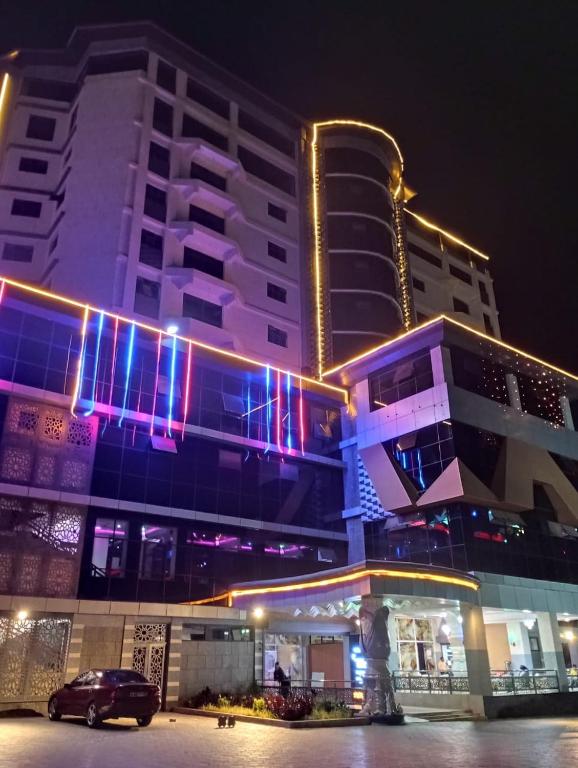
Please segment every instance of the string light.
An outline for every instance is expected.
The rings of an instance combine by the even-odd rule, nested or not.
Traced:
[[[425,227],[430,230],[434,231],[444,236],[454,243],[463,247],[480,258],[486,261],[490,260],[489,256],[478,250],[456,236],[448,232],[422,216],[405,207],[405,212],[421,223]]]

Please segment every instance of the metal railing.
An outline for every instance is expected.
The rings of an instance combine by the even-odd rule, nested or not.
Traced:
[[[311,695],[317,702],[330,701],[336,704],[343,704],[347,706],[358,706],[363,704],[364,696],[364,690],[350,681],[340,681],[326,680],[322,681],[310,680],[290,680],[285,687],[276,682],[270,681],[264,681],[259,687],[262,694],[283,694],[288,692],[299,695]]]
[[[457,694],[465,694],[469,693],[469,680],[466,674],[453,674],[432,675],[428,673],[417,673],[411,674],[397,673],[393,673],[394,691],[401,693]]]
[[[535,670],[529,670],[525,673],[516,672],[505,670],[491,670],[490,674],[492,691],[494,695],[511,695],[555,693],[560,691],[558,672],[554,670],[539,669]]]

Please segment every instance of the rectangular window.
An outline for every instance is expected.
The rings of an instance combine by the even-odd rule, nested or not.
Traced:
[[[35,115],[30,115],[26,133],[26,137],[46,141],[53,141],[56,124],[56,119]]]
[[[414,254],[431,265],[437,268],[442,269],[442,260],[424,249],[412,243],[408,246],[411,253]]]
[[[158,319],[160,306],[160,284],[142,277],[137,277],[135,294],[134,311],[139,314],[156,319]]]
[[[33,258],[34,248],[32,245],[28,245],[9,243],[5,243],[2,254],[2,259],[8,261],[27,262],[31,262]]]
[[[23,172],[38,174],[46,174],[48,169],[48,162],[41,159],[24,156],[20,158],[19,165],[19,170]]]
[[[11,211],[12,215],[33,218],[39,218],[41,214],[42,204],[41,202],[21,199],[14,199],[12,205]]]
[[[187,97],[195,101],[216,114],[229,120],[229,102],[210,90],[188,77],[187,86]]]
[[[267,296],[270,298],[283,303],[286,303],[287,297],[287,293],[286,289],[279,286],[275,284],[268,282],[267,285]]]
[[[450,263],[449,270],[451,275],[470,285],[472,284],[472,278],[470,274]]]
[[[485,305],[490,306],[490,299],[488,290],[486,285],[483,281],[478,281],[480,296],[481,300]]]
[[[222,308],[221,306],[189,294],[183,294],[183,317],[189,317],[217,327],[222,327]]]
[[[84,72],[88,75],[109,74],[117,72],[133,71],[140,70],[146,72],[148,68],[148,53],[145,51],[133,51],[129,52],[91,56],[88,61]]]
[[[372,374],[369,379],[370,410],[375,410],[384,407],[433,387],[433,374],[429,350],[422,350]]]
[[[486,332],[488,335],[493,336],[495,335],[493,325],[490,317],[485,313],[483,313],[484,324]]]
[[[268,342],[283,347],[287,348],[287,342],[288,336],[287,332],[270,325],[268,325]]]
[[[189,205],[189,220],[198,223],[219,233],[225,234],[225,220],[221,217],[211,213],[202,208],[194,205]]]
[[[268,215],[286,224],[287,218],[287,210],[270,202],[268,204]]]
[[[147,230],[142,230],[139,257],[139,261],[147,265],[158,269],[162,269],[163,261],[163,237]]]
[[[268,255],[273,258],[284,263],[288,262],[287,261],[287,253],[286,249],[270,241],[268,243]]]
[[[71,102],[74,98],[78,89],[76,83],[32,78],[25,78],[22,85],[22,94],[36,98],[41,98],[56,101]]]
[[[196,269],[210,275],[211,275],[223,280],[224,268],[223,262],[197,250],[185,246],[183,256],[183,267],[188,268]]]
[[[468,304],[461,300],[453,296],[453,307],[454,311],[459,312],[466,314],[469,314],[469,308]]]
[[[144,213],[149,216],[163,223],[166,223],[167,209],[166,192],[151,185],[147,184],[146,187],[144,207]]]
[[[129,530],[128,521],[111,518],[97,518],[95,522],[91,566],[91,576],[99,578],[106,577],[121,578],[125,576],[126,560]]]
[[[153,120],[153,128],[163,134],[171,138],[173,134],[173,109],[171,105],[159,99],[155,99],[154,103]]]
[[[161,87],[173,94],[176,92],[176,78],[177,72],[175,68],[162,60],[159,59],[157,67],[157,84]]]
[[[170,177],[170,149],[151,141],[149,149],[148,169],[154,173],[164,178],[169,179]]]
[[[224,177],[194,162],[191,162],[190,169],[190,177],[193,179],[199,179],[225,192],[227,188],[227,179]]]
[[[412,280],[412,284],[415,289],[421,291],[421,292],[425,292],[426,288],[425,287],[425,283],[421,280],[417,278],[413,277]]]
[[[175,570],[177,539],[177,528],[146,524],[141,526],[141,552],[139,573],[140,579],[163,580],[170,580],[174,578]]]
[[[238,157],[242,164],[245,171],[281,190],[291,196],[295,196],[295,177],[288,173],[242,146],[238,146]]]
[[[290,157],[294,157],[295,151],[295,143],[291,139],[287,138],[269,126],[262,122],[243,110],[239,110],[238,123],[239,127],[274,148]]]
[[[203,123],[197,120],[188,114],[184,114],[182,124],[182,136],[188,138],[200,138],[208,142],[214,146],[224,151],[228,151],[228,139],[220,133],[212,129]]]

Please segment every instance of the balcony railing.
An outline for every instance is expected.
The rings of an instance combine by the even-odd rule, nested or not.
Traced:
[[[529,694],[556,693],[560,691],[559,678],[556,670],[537,669],[539,670],[527,670],[526,673],[498,670],[492,670],[490,675],[492,691],[494,695],[516,695]]]
[[[426,673],[414,674],[393,673],[394,691],[402,693],[458,694],[465,694],[469,693],[469,680],[466,674],[457,674],[431,675]]]

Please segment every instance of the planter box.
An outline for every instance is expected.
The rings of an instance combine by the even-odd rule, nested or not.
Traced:
[[[284,721],[279,719],[254,717],[247,715],[238,715],[234,715],[236,721],[277,727],[298,729],[336,727],[363,726],[371,724],[371,718],[367,717],[356,717],[340,719]],[[217,718],[221,715],[228,715],[226,711],[219,712],[183,707],[176,707],[171,711],[181,714]]]

